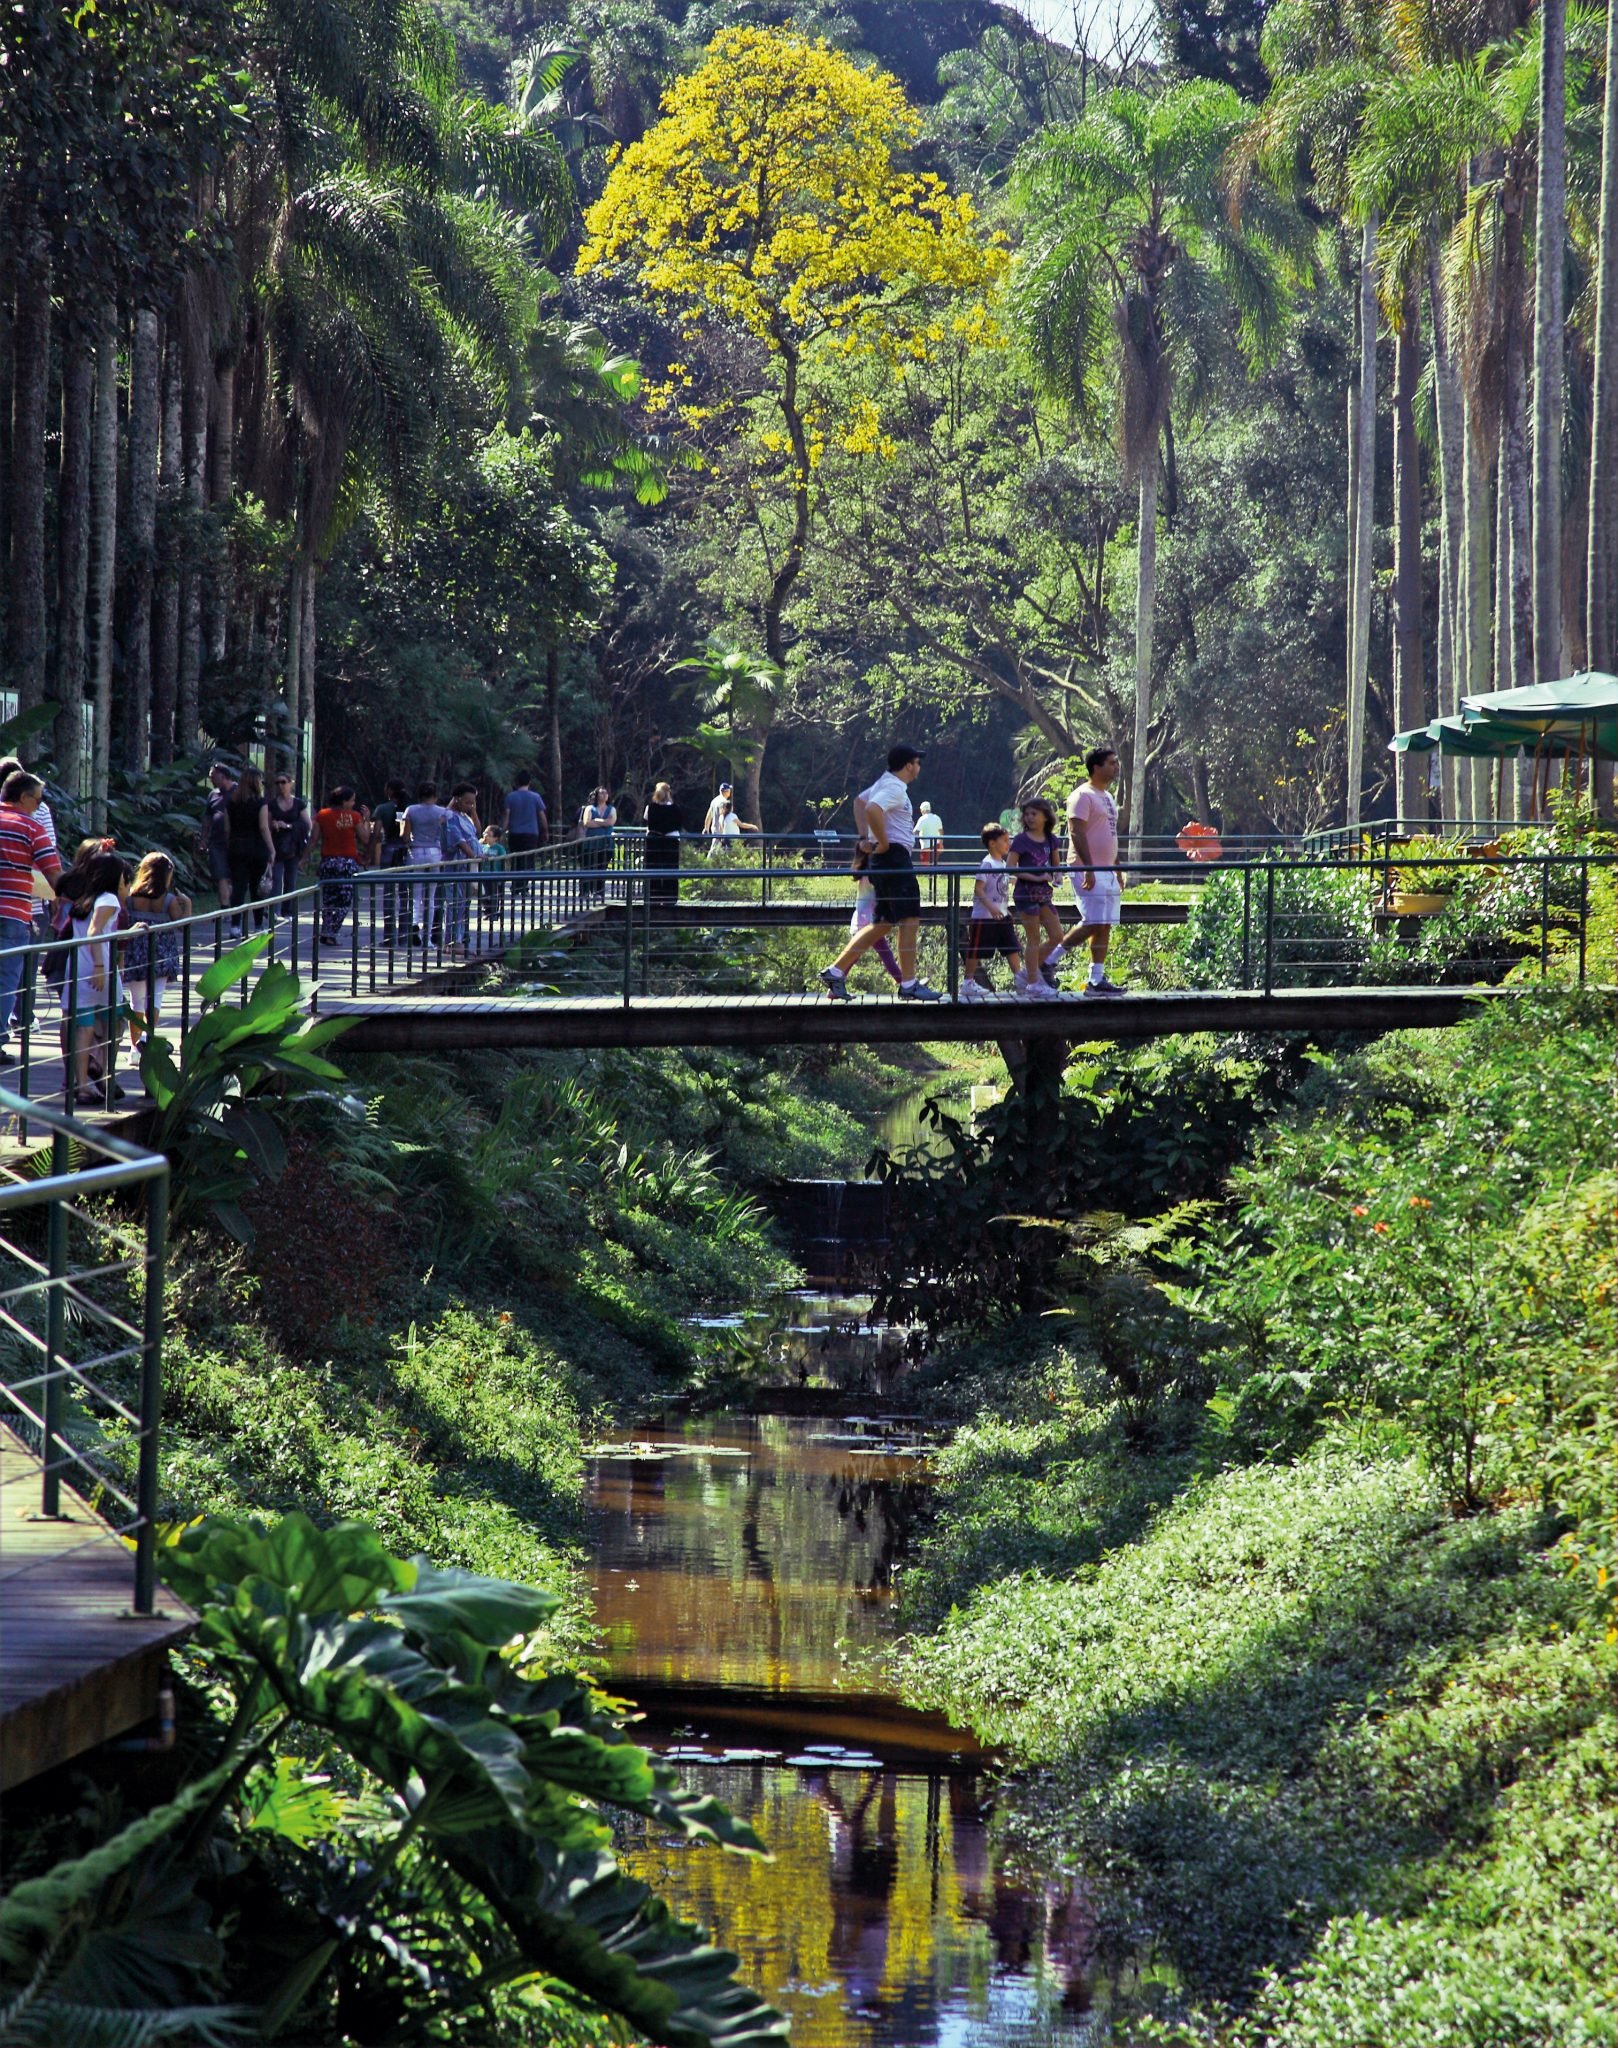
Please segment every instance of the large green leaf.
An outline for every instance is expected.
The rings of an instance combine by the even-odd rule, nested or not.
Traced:
[[[220,1003],[231,989],[245,979],[270,944],[273,934],[262,932],[236,946],[211,964],[198,983],[198,998],[204,1007]]]

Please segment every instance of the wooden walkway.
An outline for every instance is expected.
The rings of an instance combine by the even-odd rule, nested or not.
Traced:
[[[167,1668],[167,1650],[188,1635],[195,1617],[160,1588],[157,1614],[148,1618],[132,1614],[133,1554],[79,1497],[63,1486],[61,1516],[47,1520],[40,1513],[40,1462],[8,1427],[0,1423],[0,1792],[153,1719]]]
[[[916,1003],[872,995],[834,1004],[825,995],[596,998],[478,998],[399,995],[362,1000],[323,996],[320,1014],[355,1019],[339,1043],[348,1052],[611,1047],[696,1047],[1141,1039],[1201,1032],[1376,1032],[1401,1028],[1438,1028],[1459,1021],[1470,1003],[1493,996],[1491,989],[1425,987],[1147,993],[1110,998],[1023,1002],[1002,996],[979,1002]]]

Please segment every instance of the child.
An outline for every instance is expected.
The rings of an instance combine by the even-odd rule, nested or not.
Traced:
[[[166,985],[181,973],[181,936],[171,928],[174,920],[191,915],[191,899],[174,889],[175,869],[167,855],[153,852],[141,859],[129,892],[128,907],[134,929],[124,949],[125,990],[130,1012],[129,1021],[132,1046],[138,1052],[144,1048],[147,1032],[157,1027]]]
[[[499,875],[505,872],[505,862],[509,849],[501,838],[499,827],[492,822],[483,828],[479,842],[482,849],[480,868],[486,874]],[[492,919],[498,915],[502,891],[490,883],[485,883],[481,889],[485,918]]]
[[[1035,798],[1022,806],[1022,830],[1010,841],[1009,864],[1016,872],[1013,906],[1026,932],[1027,975],[1017,977],[1017,989],[1037,997],[1055,993],[1054,978],[1046,972],[1061,960],[1061,920],[1053,904],[1053,876],[1061,864],[1056,832],[1058,820],[1054,806],[1045,798]]]
[[[74,1103],[88,1108],[102,1105],[103,1089],[91,1085],[90,1057],[99,1044],[106,1047],[106,1072],[109,1078],[116,1059],[117,1037],[103,1038],[107,1022],[122,1007],[113,937],[127,901],[128,872],[116,855],[101,852],[59,877],[55,891],[68,910],[68,929],[78,943],[69,956],[64,985],[64,1018],[68,1028]],[[112,1082],[109,1093],[118,1097],[124,1092]]]
[[[1010,836],[1004,826],[994,821],[982,827],[980,837],[986,852],[975,881],[969,924],[965,968],[959,991],[961,1000],[976,1001],[993,995],[993,989],[976,978],[981,955],[998,953],[1012,964],[1018,994],[1027,994],[1023,954],[1008,909],[1010,882],[1008,863]]]
[[[851,937],[868,928],[875,920],[875,888],[869,872],[869,853],[857,848],[852,866],[856,881],[856,904],[850,919],[849,929]],[[871,949],[896,985],[902,984],[902,971],[888,939],[884,937],[874,941]]]

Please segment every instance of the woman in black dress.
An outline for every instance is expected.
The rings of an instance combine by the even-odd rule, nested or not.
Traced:
[[[652,904],[669,904],[676,900],[678,889],[677,871],[680,861],[681,814],[673,801],[670,786],[666,781],[656,785],[646,812],[645,866],[651,878],[648,882],[649,898]]]

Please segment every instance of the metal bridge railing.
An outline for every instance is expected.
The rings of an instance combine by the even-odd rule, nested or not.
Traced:
[[[169,1167],[166,1158],[0,1091],[0,1112],[26,1112],[52,1134],[48,1171],[35,1156],[0,1165],[0,1415],[40,1462],[9,1483],[39,1487],[38,1513],[58,1517],[65,1482],[132,1544],[132,1604],[137,1614],[153,1613]],[[5,1563],[8,1573],[30,1569],[26,1558]]]

